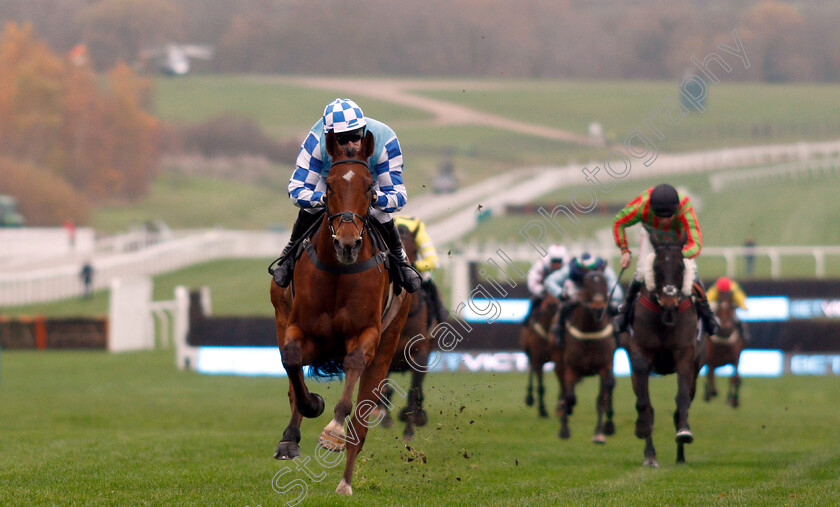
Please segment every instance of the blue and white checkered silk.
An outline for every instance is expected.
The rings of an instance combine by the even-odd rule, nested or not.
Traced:
[[[323,116],[324,128],[325,131],[333,130],[338,133],[354,130],[365,126],[366,123],[364,115],[360,107],[353,101],[349,99],[343,99],[337,98],[326,106]]]

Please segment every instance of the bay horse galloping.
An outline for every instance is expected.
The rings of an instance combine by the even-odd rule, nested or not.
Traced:
[[[557,362],[555,370],[561,385],[561,399],[558,407],[561,423],[560,438],[567,439],[571,436],[567,421],[576,403],[575,386],[583,377],[595,375],[600,376],[600,388],[596,404],[598,416],[593,442],[602,444],[606,441],[605,436],[614,434],[612,394],[615,384],[613,368],[613,359],[617,346],[608,309],[607,281],[602,271],[594,270],[586,273],[575,301],[568,303],[573,306],[565,310],[562,327],[563,337],[561,349],[561,359]]]
[[[704,401],[709,401],[718,394],[715,385],[715,368],[727,365],[732,365],[734,369],[729,381],[729,388],[726,402],[735,409],[739,404],[739,390],[741,383],[738,368],[740,355],[746,345],[746,341],[741,331],[736,313],[736,308],[731,291],[719,291],[715,311],[720,323],[720,331],[715,335],[710,335],[707,343],[706,356],[707,374],[705,388]]]
[[[408,295],[411,300],[410,308],[396,351],[388,372],[411,372],[411,386],[408,392],[407,405],[400,411],[399,420],[406,423],[403,434],[405,440],[410,441],[414,436],[414,428],[426,425],[428,418],[423,405],[424,397],[422,385],[427,369],[429,357],[434,346],[434,339],[429,335],[429,331],[435,323],[433,308],[425,289]],[[414,236],[407,227],[401,225],[398,228],[406,255],[413,266],[416,261],[418,246]],[[387,400],[393,391],[389,386],[386,400],[379,400],[378,409],[384,414],[383,427],[390,427],[393,423],[388,412],[389,407]]]
[[[526,390],[526,405],[531,406],[535,403],[533,381],[536,377],[537,408],[540,417],[548,417],[548,413],[545,407],[544,398],[545,391],[543,379],[543,366],[550,361],[558,362],[560,358],[560,350],[551,335],[552,324],[556,318],[559,302],[553,295],[547,295],[542,301],[538,307],[534,308],[529,319],[520,331],[520,344],[529,361],[529,367],[528,382]]]
[[[648,259],[642,259],[645,281],[635,305],[633,330],[628,350],[632,371],[633,388],[636,396],[637,417],[635,431],[637,437],[645,440],[644,466],[658,466],[652,439],[654,413],[649,394],[649,377],[653,372],[662,375],[676,373],[678,384],[674,417],[677,446],[677,463],[685,462],[684,445],[692,442],[693,438],[688,422],[688,410],[695,395],[697,377],[704,360],[705,344],[699,342],[697,336],[698,317],[691,296],[695,269],[693,263],[683,260],[682,249],[686,241],[685,234],[676,242],[658,240],[654,235],[650,235],[655,251]]]
[[[304,380],[303,365],[312,365],[315,372],[335,372],[344,369],[345,383],[341,397],[335,407],[334,417],[318,437],[319,446],[338,453],[348,447],[343,476],[335,492],[350,495],[353,469],[371,423],[368,419],[381,393],[392,357],[409,309],[409,300],[406,293],[391,297],[385,253],[376,250],[368,216],[373,187],[373,182],[366,161],[374,149],[374,136],[369,132],[362,141],[360,150],[341,149],[332,131],[326,135],[326,148],[333,161],[326,183],[325,213],[318,229],[303,243],[306,254],[301,256],[294,272],[293,284],[285,290],[272,281],[270,292],[275,311],[278,339],[283,365],[288,375],[291,418],[276,449],[275,459],[291,459],[300,456],[300,425],[303,418],[315,418],[324,411],[324,400],[317,394],[310,392]],[[357,404],[353,411],[353,389],[359,383]],[[346,433],[343,425],[352,412]]]

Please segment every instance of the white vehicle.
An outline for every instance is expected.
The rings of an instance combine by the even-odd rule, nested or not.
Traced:
[[[162,47],[144,50],[140,52],[140,59],[145,60],[156,59],[159,71],[166,75],[171,75],[178,76],[187,74],[190,69],[190,59],[192,58],[210,61],[214,56],[214,47],[206,45],[192,45],[168,44]]]

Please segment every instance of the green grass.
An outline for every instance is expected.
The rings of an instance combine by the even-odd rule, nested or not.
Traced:
[[[709,85],[706,111],[685,116],[677,125],[665,124],[662,112],[649,120],[663,135],[655,141],[660,150],[668,151],[793,141],[804,139],[828,139],[840,136],[840,122],[833,113],[840,105],[840,92],[835,86],[816,84],[784,84],[728,83],[724,81],[717,85]],[[608,136],[620,144],[635,127],[640,127],[669,98],[678,99],[677,83],[634,81],[629,82],[546,81],[542,82],[514,82],[484,87],[479,84],[474,90],[416,90],[423,95],[466,105],[484,111],[524,121],[586,133],[590,122],[600,122]]]
[[[208,177],[192,176],[167,172],[156,179],[149,194],[130,206],[115,206],[96,209],[94,215],[94,226],[97,230],[114,233],[127,231],[130,227],[160,218],[174,229],[217,227],[254,230],[266,229],[279,226],[290,229],[298,210],[288,201],[286,187],[288,179],[281,183],[254,185]],[[278,174],[283,170],[278,167]]]
[[[155,111],[163,120],[188,124],[197,123],[222,113],[235,112],[252,118],[261,124],[270,134],[281,138],[291,136],[302,138],[319,117],[326,104],[337,97],[347,95],[343,92],[302,87],[280,82],[269,76],[223,75],[193,75],[175,79],[159,77],[155,80]],[[401,123],[427,119],[431,116],[422,111],[395,106],[387,102],[364,98],[364,108],[366,115],[380,119],[396,126]]]
[[[284,379],[207,376],[175,370],[172,354],[163,351],[138,353],[3,351],[0,384],[0,482],[0,505],[281,505],[292,498],[272,491],[271,479],[286,466],[292,470],[279,481],[280,486],[299,478],[309,487],[304,505],[826,505],[835,503],[840,490],[836,399],[840,396],[840,385],[831,377],[745,378],[740,409],[732,410],[718,400],[708,404],[696,400],[689,415],[696,441],[687,448],[687,465],[675,465],[674,431],[670,421],[677,380],[673,376],[653,378],[651,390],[658,421],[653,435],[661,468],[641,468],[643,443],[633,436],[634,400],[628,377],[619,378],[615,393],[617,434],[601,447],[589,442],[594,424],[595,379],[586,379],[578,386],[578,408],[571,420],[572,439],[560,442],[555,419],[540,420],[532,408],[523,406],[525,374],[430,374],[425,384],[429,423],[409,446],[428,458],[412,461],[398,429],[372,428],[354,474],[354,497],[342,498],[333,493],[343,467],[324,468],[315,461],[315,439],[331,415],[340,387],[339,383],[309,384],[327,399],[327,411],[315,421],[304,420],[302,450],[312,472],[327,474],[320,483],[309,479],[291,463],[274,461],[271,456],[289,415]],[[553,377],[547,385],[547,399],[552,406],[558,389]],[[396,376],[403,386],[408,379]]]

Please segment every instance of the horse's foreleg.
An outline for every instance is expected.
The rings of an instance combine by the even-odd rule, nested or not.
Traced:
[[[543,379],[543,370],[541,366],[535,370],[537,382],[537,392],[538,412],[540,417],[548,417],[548,414],[546,410],[544,401],[545,389]]]
[[[390,399],[393,393],[393,389],[388,386],[386,386],[382,391],[383,399],[379,399],[377,405],[377,409],[370,415],[375,418],[381,418],[381,425],[385,428],[389,428],[393,426],[393,421],[390,415],[390,407],[392,406]]]
[[[284,430],[282,438],[275,451],[274,458],[283,460],[288,459],[293,459],[300,456],[300,452],[299,443],[301,438],[300,427],[303,417],[297,407],[294,390],[290,381],[288,395],[292,413],[289,424]]]
[[[737,408],[739,404],[739,391],[741,383],[741,378],[738,372],[738,360],[734,364],[734,371],[732,376],[730,379],[728,401],[733,408]]]
[[[693,360],[693,350],[684,351],[676,358],[678,386],[676,398],[676,409],[674,415],[674,422],[676,430],[676,440],[680,443],[691,443],[693,440],[693,436],[690,430],[688,422],[688,411],[692,401],[696,384],[696,376],[697,372]]]
[[[658,467],[659,465],[656,459],[656,454],[651,435],[645,438],[645,445],[644,454],[645,458],[643,462],[643,466],[654,467]]]
[[[653,409],[650,402],[649,393],[649,383],[650,367],[646,359],[640,355],[636,357],[631,356],[632,380],[633,389],[636,397],[636,403],[637,417],[635,431],[637,438],[644,439],[651,436],[654,417]]]
[[[615,378],[612,371],[612,364],[606,366],[600,373],[601,383],[597,405],[598,415],[598,424],[596,428],[596,433],[593,439],[596,443],[605,443],[605,435],[613,435],[615,431],[613,420],[613,414],[612,395],[615,385]]]
[[[376,348],[375,354],[366,369],[361,373],[358,398],[358,402],[349,426],[353,431],[352,438],[348,442],[347,456],[342,478],[335,493],[352,495],[352,479],[353,469],[359,453],[365,441],[368,429],[378,424],[379,420],[369,421],[368,417],[370,412],[376,405],[378,399],[382,396],[381,392],[384,386],[389,366],[394,355],[401,330],[410,307],[404,304],[394,322],[383,332]],[[404,397],[406,391],[400,391],[399,387],[394,384],[395,388]]]
[[[281,352],[282,363],[294,392],[295,405],[303,417],[312,418],[317,417],[324,411],[324,401],[322,397],[314,393],[310,393],[304,381],[303,368],[303,354],[299,341],[304,337],[298,326],[290,326],[286,329],[285,340],[286,344],[282,347]]]
[[[717,395],[715,384],[715,368],[711,364],[707,364],[707,371],[705,388],[704,399],[707,402]]]
[[[353,394],[357,383],[361,375],[372,359],[379,336],[379,331],[374,328],[369,328],[361,333],[355,347],[348,345],[349,352],[344,359],[345,384],[342,394],[334,409],[334,418],[324,429],[317,440],[321,446],[334,451],[344,450],[347,439],[344,429],[345,420],[350,416],[353,408]],[[387,374],[387,367],[383,376]]]
[[[572,367],[567,366],[569,365],[564,365],[561,385],[562,395],[561,427],[559,437],[563,439],[570,439],[570,430],[568,424],[569,417],[573,412],[573,408],[576,403],[575,386],[579,379],[579,377]]]
[[[528,379],[526,390],[526,395],[525,402],[527,406],[532,406],[534,403],[533,388],[534,366],[529,364]]]

